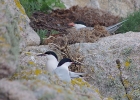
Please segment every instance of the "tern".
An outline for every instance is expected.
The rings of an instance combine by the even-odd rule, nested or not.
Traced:
[[[77,30],[83,28],[94,29],[94,27],[87,27],[84,22],[80,21],[75,21],[77,22],[72,23],[74,22],[69,23],[68,25],[73,27]],[[106,31],[107,31],[111,34],[115,34],[113,33],[120,28],[124,22],[128,20],[128,19],[125,20],[120,22],[114,25],[107,27],[105,27]]]
[[[55,52],[51,51],[48,51],[42,54],[36,55],[39,56],[46,56],[47,60],[46,61],[46,68],[48,72],[52,73],[57,67],[59,62],[58,63],[58,58]],[[70,71],[69,70],[69,74],[71,78],[76,78],[81,77],[86,74],[84,73],[78,73]],[[60,62],[61,62],[61,61],[60,60]]]
[[[71,59],[67,58],[63,58],[58,64],[57,68],[54,70],[54,72],[58,77],[60,80],[67,82],[71,82],[71,77],[69,72],[70,72],[68,68],[71,64],[77,64],[77,63],[72,61]]]
[[[86,28],[86,24],[84,22],[80,21],[75,21],[77,22],[72,22],[67,25],[72,26],[77,30],[82,28]]]

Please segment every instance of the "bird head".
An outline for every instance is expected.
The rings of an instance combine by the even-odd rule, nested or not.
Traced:
[[[64,65],[68,67],[72,64],[80,64],[76,62],[75,62],[68,58],[64,58],[59,62],[57,67],[63,66]]]
[[[72,22],[67,25],[77,28],[75,29],[78,29],[86,27],[85,23],[81,21],[75,21],[77,22]]]
[[[75,21],[77,22],[72,22],[67,25],[72,26],[74,27],[76,23],[78,26],[78,24],[81,25],[85,25],[86,27],[86,24],[82,21]]]
[[[36,55],[39,56],[46,56],[48,60],[54,60],[54,59],[58,60],[58,58],[55,52],[52,51],[48,51],[42,54]]]

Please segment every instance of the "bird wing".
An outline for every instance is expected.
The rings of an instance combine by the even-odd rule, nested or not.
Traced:
[[[71,78],[78,78],[82,76],[83,75],[85,75],[85,73],[78,73],[69,71],[69,74]]]
[[[59,67],[57,67],[54,71],[56,75],[57,75],[59,79],[67,82],[70,82],[71,80],[69,73],[66,69]]]
[[[116,30],[120,28],[125,21],[127,21],[127,19],[123,21],[111,26],[107,27],[106,28],[107,31],[111,34],[113,34]]]
[[[86,26],[81,24],[75,24],[75,26],[73,26],[77,29],[76,30],[83,28],[87,27]]]

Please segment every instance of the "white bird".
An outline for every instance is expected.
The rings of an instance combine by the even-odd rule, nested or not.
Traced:
[[[57,68],[59,61],[58,63],[58,58],[55,52],[51,51],[48,51],[43,54],[36,55],[38,56],[46,56],[47,57],[46,66],[47,71],[51,73],[52,72]],[[86,74],[84,73],[78,73],[69,71],[70,76],[71,78],[75,78],[82,77],[82,75]]]
[[[67,25],[72,26],[75,28],[76,28],[76,30],[83,28],[87,27],[86,26],[84,22],[80,21],[77,21],[73,23],[74,22],[72,22]]]
[[[74,63],[77,64],[70,59],[68,58],[63,58],[58,64],[57,68],[54,70],[54,72],[58,77],[59,79],[64,81],[67,82],[71,82],[71,76],[70,76],[68,67],[72,64]]]
[[[53,72],[56,68],[58,64],[58,58],[56,54],[52,51],[48,51],[43,54],[40,54],[36,56],[46,56],[47,59],[46,62],[47,60],[46,65],[46,70],[49,72]]]
[[[111,26],[107,27],[104,28],[111,34],[113,34],[116,30],[120,28],[125,21],[127,21],[127,19],[123,21]],[[70,26],[72,26],[78,30],[79,29],[83,28],[94,29],[93,27],[86,27],[85,23],[81,21],[77,21],[77,22],[72,23],[74,22],[67,24]]]

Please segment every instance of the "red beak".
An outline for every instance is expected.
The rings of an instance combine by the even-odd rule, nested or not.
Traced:
[[[74,23],[72,22],[67,25],[71,26],[74,26]]]

